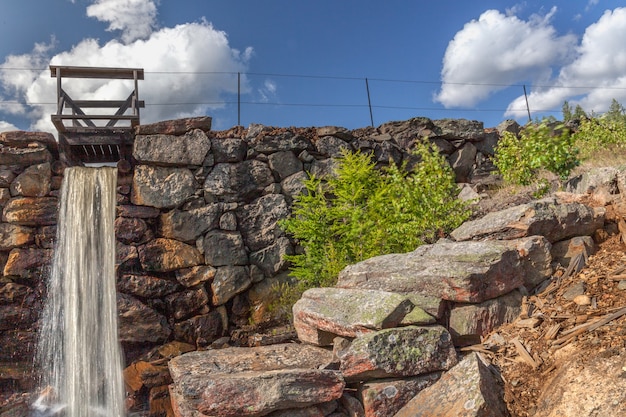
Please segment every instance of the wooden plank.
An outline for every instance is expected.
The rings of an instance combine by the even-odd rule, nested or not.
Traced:
[[[78,107],[91,108],[118,108],[124,105],[127,102],[124,100],[74,100],[74,102]],[[137,103],[137,107],[144,108],[145,106],[145,101],[140,99]]]
[[[97,135],[99,136],[81,137],[83,136],[73,137],[71,136],[67,137],[67,142],[70,146],[87,145],[121,145],[129,142],[127,139],[116,136],[110,136],[102,135],[104,136]]]
[[[111,119],[122,120],[130,120],[130,121],[138,119],[138,116],[134,115],[100,115],[78,114],[74,115],[66,114],[59,115],[52,115],[52,117],[61,120],[82,120],[86,121],[90,119],[95,120],[107,120]]]
[[[51,77],[56,78],[59,74],[61,77],[72,78],[91,78],[114,79],[131,79],[144,80],[144,70],[139,68],[126,68],[104,67],[90,67],[68,66],[56,66],[50,65]]]

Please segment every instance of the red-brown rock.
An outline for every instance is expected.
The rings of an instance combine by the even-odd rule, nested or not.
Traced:
[[[34,226],[51,225],[56,224],[57,220],[58,208],[57,206],[58,202],[57,198],[51,197],[18,197],[8,201],[4,208],[3,215],[4,219],[10,223],[28,226]]]
[[[138,248],[139,258],[143,267],[146,271],[167,272],[179,269],[192,267],[202,264],[204,260],[200,252],[194,247],[176,240],[162,238],[158,238]]]

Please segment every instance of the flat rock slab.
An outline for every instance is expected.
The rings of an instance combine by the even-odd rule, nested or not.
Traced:
[[[347,349],[340,354],[340,369],[346,379],[350,381],[369,380],[377,378],[409,377],[432,372],[449,369],[457,363],[457,356],[449,333],[443,326],[410,326],[402,328],[387,329],[366,334],[356,338]]]
[[[591,235],[604,224],[605,208],[593,208],[580,203],[558,203],[555,198],[546,198],[496,212],[489,213],[482,218],[464,223],[449,235],[457,241],[492,239],[512,239],[537,235],[543,236],[551,243],[576,236]]]
[[[360,288],[402,293],[418,293],[451,301],[477,303],[503,295],[523,285],[531,288],[551,276],[551,264],[550,245],[543,237],[535,236],[510,241],[476,241],[456,242],[441,240],[435,244],[419,246],[415,251],[403,254],[391,254],[374,257],[347,267],[339,274],[337,288]]]
[[[471,353],[452,369],[444,374],[436,383],[421,391],[398,412],[394,417],[504,417],[509,415],[506,409],[502,394],[502,390],[499,382],[491,372],[482,362],[476,353]]]
[[[320,369],[332,361],[332,352],[308,345],[290,344],[278,344],[251,348],[231,348],[192,352],[176,357],[169,362],[169,369],[174,382],[173,390],[178,394],[172,397],[175,410],[192,410],[201,414],[179,414],[183,416],[191,415],[216,417],[257,416],[264,416],[274,411],[295,408],[303,408],[339,399],[342,395],[345,383],[339,372]]]
[[[330,288],[314,288],[306,291],[293,307],[294,324],[300,340],[315,344],[319,343],[319,337],[310,338],[306,337],[315,329],[347,337],[356,337],[357,335],[386,328],[396,327],[413,308],[411,301],[405,296],[399,294],[373,290]]]

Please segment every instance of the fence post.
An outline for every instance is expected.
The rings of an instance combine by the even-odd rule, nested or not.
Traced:
[[[371,127],[374,127],[373,117],[371,101],[370,92],[369,87],[368,78],[365,78],[366,88],[367,93],[369,110],[370,116]]]
[[[238,72],[238,87],[237,100],[238,98],[237,104],[238,120],[237,125],[240,126],[241,124],[240,119],[241,107],[240,92],[241,94],[240,81],[241,81],[240,72]]]
[[[529,106],[528,98],[525,85],[523,85],[523,89],[525,98],[528,115],[528,121],[530,122],[532,121],[531,114]]]

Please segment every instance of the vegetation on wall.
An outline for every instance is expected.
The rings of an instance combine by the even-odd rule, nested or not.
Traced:
[[[281,223],[287,232],[294,236],[302,248],[302,252],[287,258],[293,264],[291,274],[298,279],[297,292],[300,293],[308,288],[334,285],[339,272],[346,266],[377,255],[414,250],[419,245],[431,242],[460,225],[470,214],[467,203],[457,199],[458,191],[454,174],[448,163],[427,140],[416,145],[415,153],[420,161],[410,172],[405,166],[399,167],[392,163],[387,169],[377,169],[370,154],[345,152],[337,162],[335,174],[325,178],[311,178],[305,181],[306,191],[296,198],[291,217]]]

